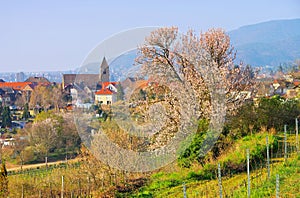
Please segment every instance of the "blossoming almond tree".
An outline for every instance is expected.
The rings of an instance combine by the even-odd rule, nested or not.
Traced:
[[[167,94],[165,98],[173,110],[171,116],[179,118],[172,119],[173,125],[181,126],[177,123],[182,122],[183,116],[180,112],[180,108],[190,111],[194,111],[197,115],[197,119],[206,119],[210,120],[215,119],[214,125],[220,132],[226,113],[234,114],[239,106],[248,98],[255,93],[255,74],[250,67],[242,65],[234,65],[235,54],[234,49],[231,45],[229,36],[221,29],[211,29],[206,32],[196,35],[194,31],[190,30],[185,33],[179,33],[177,27],[166,27],[154,31],[146,40],[144,45],[139,48],[139,55],[136,60],[141,65],[142,75],[147,76],[163,84],[171,85],[176,84],[174,91],[181,92],[176,94]],[[167,126],[157,137],[164,137],[173,136]]]
[[[222,129],[226,113],[234,113],[237,109],[249,95],[243,94],[244,92],[253,93],[254,77],[251,68],[240,65],[235,67],[234,62],[235,54],[228,35],[221,29],[212,29],[197,36],[191,29],[186,33],[179,33],[176,27],[156,29],[146,40],[144,44],[139,47],[136,62],[142,66],[137,74],[136,79],[148,79],[147,85],[143,88],[133,86],[128,102],[112,104],[113,120],[108,122],[110,130],[105,130],[104,123],[97,133],[92,136],[90,141],[91,149],[98,159],[102,159],[106,163],[116,168],[134,172],[153,170],[173,161],[180,153],[186,149],[198,127],[199,119],[205,119],[210,120],[210,127],[214,130],[209,130],[206,136],[201,153],[205,154],[215,142]],[[128,142],[125,138],[118,142],[118,130],[140,138],[142,142],[139,148],[133,150],[132,147],[122,146]],[[114,136],[108,137],[108,131],[113,131]],[[125,115],[126,109],[122,106],[129,107],[129,111]]]
[[[157,76],[164,76],[166,79],[171,78],[176,78],[190,87],[198,100],[200,105],[200,117],[206,117],[210,114],[211,106],[210,99],[212,90],[222,89],[226,96],[226,105],[228,113],[236,110],[245,100],[250,95],[255,93],[255,74],[249,66],[239,65],[234,65],[235,54],[234,49],[230,43],[230,37],[221,29],[211,29],[206,32],[202,33],[198,36],[191,29],[186,33],[180,34],[177,27],[169,27],[165,28],[161,28],[153,32],[146,40],[145,44],[139,48],[139,57],[135,60],[142,65],[142,69],[146,75],[150,76],[155,74]],[[249,93],[247,96],[245,92]]]

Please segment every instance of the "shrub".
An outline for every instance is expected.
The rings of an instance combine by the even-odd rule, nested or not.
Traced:
[[[205,134],[208,129],[209,122],[205,119],[203,119],[199,121],[197,132],[194,136],[192,141],[188,148],[179,156],[178,161],[178,165],[182,167],[189,168],[194,161],[196,160],[200,162],[202,159],[199,158],[202,145],[203,139],[204,141]]]

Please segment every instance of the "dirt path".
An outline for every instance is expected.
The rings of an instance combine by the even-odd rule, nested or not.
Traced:
[[[23,170],[25,169],[29,169],[33,168],[42,167],[46,166],[46,163],[37,163],[39,164],[35,164],[23,165]],[[47,163],[48,167],[49,165],[53,165],[57,164],[56,165],[64,163],[66,163],[66,161],[64,160],[59,160],[61,161],[49,162]],[[17,166],[13,167],[7,168],[7,171],[14,171],[21,170],[21,166]],[[74,158],[76,159],[72,159],[68,160],[68,162],[73,163],[79,161],[79,158]]]

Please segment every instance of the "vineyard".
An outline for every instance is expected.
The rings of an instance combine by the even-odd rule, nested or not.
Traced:
[[[295,133],[286,134],[286,140],[284,133],[280,133],[273,136],[273,142],[269,144],[269,167],[267,156],[266,135],[270,138],[270,134],[261,134],[257,136],[244,137],[248,140],[243,142],[244,146],[242,146],[243,153],[239,152],[241,144],[235,151],[229,151],[227,155],[223,156],[213,163],[204,167],[194,171],[182,169],[176,172],[162,172],[152,175],[149,185],[138,191],[133,197],[185,197],[185,195],[188,197],[245,197],[249,194],[253,197],[298,197],[300,190],[299,182],[300,162],[299,154],[297,154],[296,137]],[[250,149],[249,178],[247,175],[246,151],[245,147]],[[228,156],[231,159],[231,163],[226,163]],[[236,165],[240,159],[240,170]],[[218,164],[222,165],[218,171]],[[258,149],[264,152],[257,153]],[[236,154],[236,160],[233,158]],[[278,177],[276,182],[276,176]],[[233,164],[237,167],[232,166]]]
[[[300,158],[297,152],[297,136],[295,130],[291,130],[274,134],[268,132],[251,135],[238,140],[232,148],[228,150],[227,154],[221,156],[216,160],[202,167],[195,165],[190,168],[183,168],[174,163],[156,172],[144,174],[138,173],[134,174],[112,169],[102,164],[87,154],[80,156],[80,160],[74,161],[63,162],[56,164],[43,165],[28,169],[9,171],[9,193],[10,197],[185,197],[246,197],[250,190],[251,197],[271,197],[276,195],[276,188],[281,197],[292,197],[299,193],[300,185],[299,187]],[[247,151],[249,148],[249,178],[247,175]],[[276,175],[279,179],[277,188],[276,186]],[[268,136],[268,142],[265,141]]]

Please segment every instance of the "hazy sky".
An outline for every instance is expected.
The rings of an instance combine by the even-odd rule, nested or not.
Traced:
[[[124,30],[136,27],[149,26],[169,26],[174,25],[179,27],[183,31],[189,28],[195,29],[196,31],[205,30],[212,27],[221,27],[228,31],[232,30],[244,25],[252,24],[270,20],[300,18],[300,1],[296,0],[253,0],[249,1],[235,0],[218,1],[214,0],[205,1],[173,0],[156,0],[144,1],[140,0],[114,1],[108,0],[104,1],[98,0],[58,0],[46,1],[30,0],[22,1],[10,0],[8,1],[0,0],[0,72],[38,71],[53,70],[66,70],[75,68],[79,66],[89,52],[99,43],[111,35]]]

